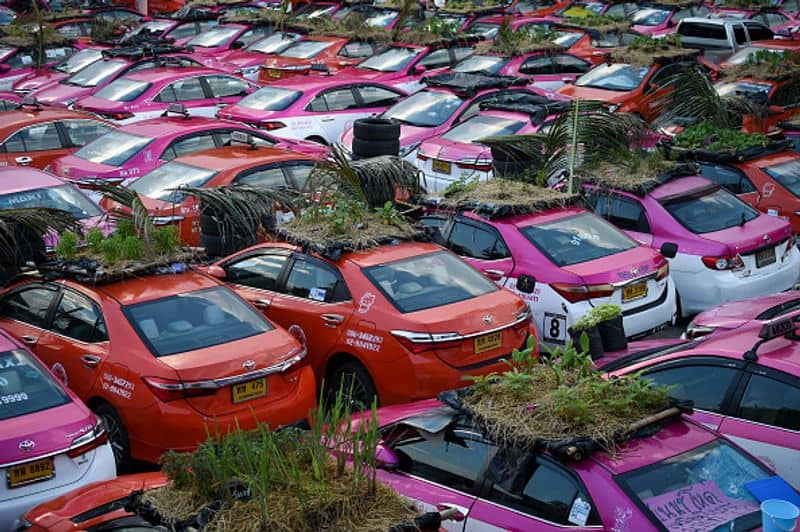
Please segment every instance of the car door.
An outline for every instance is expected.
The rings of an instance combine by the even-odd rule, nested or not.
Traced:
[[[69,119],[61,121],[60,126],[65,137],[67,146],[74,148],[82,147],[95,139],[113,129],[112,125],[89,119]]]
[[[759,208],[759,195],[756,187],[744,172],[734,167],[718,163],[704,162],[700,162],[700,175],[721,185],[744,201],[756,208]]]
[[[0,157],[3,166],[30,166],[36,168],[43,169],[55,159],[67,155],[73,150],[67,146],[56,121],[38,123],[22,128],[10,136],[3,142]]]
[[[168,162],[178,157],[204,150],[212,149],[217,147],[215,131],[202,131],[179,137],[172,141],[165,149],[159,157],[160,162]]]
[[[159,117],[161,112],[167,108],[170,103],[179,102],[191,111],[191,115],[198,116],[214,117],[216,109],[207,95],[201,76],[193,76],[174,81],[162,89],[153,99],[155,109],[136,114],[142,119]]]
[[[327,90],[320,92],[307,106],[305,110],[314,113],[311,132],[320,136],[329,144],[336,142],[346,128],[348,123],[352,123],[355,119],[368,115],[361,108],[352,85]],[[314,135],[306,135],[307,138]]]
[[[222,265],[226,273],[225,281],[242,297],[248,301],[270,318],[274,319],[270,310],[270,306],[277,291],[279,282],[286,267],[290,256],[290,251],[284,248],[260,248],[256,251],[238,256]]]
[[[514,268],[514,261],[511,253],[499,232],[493,227],[475,220],[458,216],[445,228],[447,248],[466,259],[471,265],[502,286],[511,275]]]
[[[757,364],[751,364],[745,368],[745,378],[739,385],[733,408],[729,416],[724,418],[718,430],[754,455],[772,466],[786,480],[800,490],[800,378]]]
[[[0,326],[22,342],[32,351],[43,360],[45,364],[53,370],[56,375],[62,374],[54,367],[55,361],[45,360],[41,355],[38,343],[40,338],[46,331],[51,318],[51,310],[59,293],[58,287],[49,283],[30,283],[14,289],[4,294],[0,300]]]
[[[640,202],[626,196],[594,190],[589,195],[587,199],[594,212],[622,230],[636,241],[648,246],[653,246],[653,237],[650,223],[646,211]]]
[[[217,109],[236,103],[243,97],[249,93],[254,86],[242,79],[233,76],[219,75],[209,75],[202,78],[203,82],[206,87],[206,92],[208,97],[212,103],[208,106],[202,107],[203,111],[202,113],[195,109],[193,113],[202,116],[214,116]],[[204,114],[206,109],[209,114]]]

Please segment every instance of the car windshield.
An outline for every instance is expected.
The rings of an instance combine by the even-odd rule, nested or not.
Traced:
[[[130,102],[134,100],[144,93],[151,85],[150,83],[138,81],[126,78],[119,78],[97,92],[94,96],[103,99],[118,102]]]
[[[332,46],[333,42],[317,41],[299,41],[286,48],[280,55],[286,57],[304,59],[313,58],[324,50]]]
[[[419,48],[393,47],[370,57],[358,64],[356,68],[385,72],[398,72],[404,68],[418,55],[423,51]]]
[[[657,26],[665,22],[672,11],[670,10],[662,8],[648,7],[643,7],[634,13],[631,18],[632,25]]]
[[[395,21],[399,15],[399,11],[389,10],[379,10],[367,17],[364,23],[367,26],[382,28],[386,28]]]
[[[578,86],[616,91],[629,91],[634,89],[641,84],[651,67],[644,67],[634,68],[627,64],[617,63],[611,64],[601,64],[588,72],[577,79],[575,84]]]
[[[62,210],[70,213],[78,220],[101,216],[103,211],[87,197],[71,184],[65,184],[59,186],[28,190],[0,195],[0,210],[27,208],[42,208]]]
[[[473,55],[459,62],[452,70],[455,72],[476,73],[496,74],[502,67],[508,63],[509,59],[500,56],[480,55]]]
[[[766,173],[795,196],[800,198],[800,159],[792,159],[792,160],[762,168]]]
[[[561,267],[582,263],[623,252],[637,246],[632,239],[604,220],[593,214],[587,212],[544,223],[520,227],[520,232],[555,265]]]
[[[337,7],[334,5],[322,7],[318,7],[311,5],[300,7],[293,18],[300,20],[309,19],[313,19],[325,16],[330,16]]]
[[[523,121],[487,115],[476,115],[455,127],[443,135],[442,138],[450,141],[468,143],[474,143],[486,138],[505,135],[513,135],[525,125]]]
[[[57,65],[53,66],[53,70],[67,74],[72,74],[84,68],[90,64],[102,58],[102,53],[100,50],[90,49],[85,49],[77,52]]]
[[[258,90],[245,97],[237,103],[237,106],[247,108],[264,111],[277,111],[286,109],[304,94],[300,91],[268,86]]]
[[[233,27],[216,27],[199,34],[188,41],[188,45],[202,47],[214,47],[221,46],[234,37],[239,32],[239,28]]]
[[[259,40],[253,43],[246,48],[249,51],[265,54],[276,54],[281,52],[290,46],[299,36],[299,34],[287,33],[283,32],[279,32]]]
[[[557,37],[552,41],[556,44],[565,48],[569,48],[579,40],[583,37],[583,33],[574,31],[558,31],[556,33]]]
[[[127,62],[118,60],[99,60],[78,71],[68,78],[61,82],[65,84],[82,87],[94,87],[110,78],[124,69],[128,64]]]
[[[484,23],[480,22],[472,24],[467,28],[466,32],[473,35],[477,35],[482,36],[485,40],[493,39],[496,37],[499,31],[499,25],[492,23]]]
[[[120,166],[153,141],[153,138],[130,134],[117,130],[112,130],[89,143],[74,153],[75,157],[94,163],[112,166]]]
[[[64,390],[38,361],[28,353],[22,350],[0,352],[0,420],[5,420],[60,406],[71,402],[70,398]]]
[[[770,474],[759,464],[723,440],[717,439],[707,444],[676,456],[636,470],[616,476],[615,480],[646,512],[651,521],[667,530],[711,530],[716,531],[751,530],[761,524],[760,505],[746,487],[747,483],[769,478]]]
[[[758,216],[757,211],[723,188],[719,187],[708,187],[695,192],[669,199],[663,202],[664,208],[680,223],[690,231],[697,234],[701,234],[718,231],[742,225]]]
[[[760,83],[740,81],[734,81],[732,82],[722,82],[718,83],[714,86],[717,93],[722,97],[743,97],[757,104],[764,104],[767,102],[769,93],[773,86],[767,83]]]
[[[153,199],[175,203],[181,202],[185,196],[176,189],[183,187],[198,187],[202,186],[215,176],[218,172],[185,164],[175,161],[171,161],[146,174],[129,185],[129,189],[136,191],[141,196]]]
[[[474,298],[498,290],[498,286],[462,260],[449,252],[441,251],[412,257],[362,269],[364,274],[402,314],[446,305]]]
[[[123,307],[124,314],[154,356],[158,357],[172,355],[232,342],[273,330],[269,322],[230,290],[222,286],[218,286]]]
[[[404,124],[421,127],[433,127],[441,125],[451,117],[463,104],[464,100],[449,92],[441,91],[425,90],[416,93],[401,101],[383,113],[383,118],[393,118]]]
[[[770,48],[759,46],[749,46],[740,50],[725,60],[725,62],[734,65],[739,65],[744,64],[755,58],[754,56],[759,53],[767,53],[774,54],[781,56],[785,54],[787,50],[781,49]]]

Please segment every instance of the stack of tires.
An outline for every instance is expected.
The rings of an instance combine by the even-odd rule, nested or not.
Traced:
[[[355,120],[353,127],[352,156],[354,160],[385,155],[398,155],[400,147],[400,123],[391,119],[379,118],[364,118]]]

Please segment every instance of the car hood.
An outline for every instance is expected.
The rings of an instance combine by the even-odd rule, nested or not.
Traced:
[[[785,220],[764,214],[760,215],[742,226],[735,226],[723,230],[699,235],[705,239],[726,245],[731,255],[747,253],[763,247],[771,243],[774,244],[792,235],[791,225]]]
[[[278,55],[269,55],[264,58],[263,65],[264,68],[273,68],[277,69],[297,67],[307,67],[309,70],[313,60],[309,59],[286,57]]]
[[[80,87],[68,85],[61,83],[53,83],[31,93],[39,102],[44,103],[66,106],[68,102],[71,102],[88,95],[94,91],[95,87]]]
[[[425,141],[420,147],[420,152],[428,157],[453,161],[457,161],[463,159],[491,159],[491,151],[487,146],[475,143],[468,143],[452,141],[439,137]]]
[[[615,91],[589,87],[584,87],[568,84],[560,88],[556,93],[564,95],[574,99],[578,98],[586,100],[595,100],[612,103],[620,103],[628,98],[629,91]]]
[[[579,276],[588,284],[611,284],[625,282],[650,275],[663,265],[665,260],[659,253],[649,247],[637,246],[628,250],[601,258],[564,267],[562,269]]]
[[[754,298],[726,303],[698,314],[693,320],[694,324],[718,328],[735,328],[750,320],[754,319],[766,310],[794,300],[800,300],[800,293],[796,289],[791,291],[769,296]]]
[[[376,80],[393,79],[397,77],[401,77],[404,73],[400,72],[382,72],[352,67],[340,70],[337,74],[347,78],[367,80]]]
[[[3,421],[2,429],[0,433],[0,463],[8,463],[30,459],[52,453],[62,451],[69,447],[74,439],[92,430],[97,422],[96,417],[87,410],[81,403],[74,401],[70,397],[70,403]],[[19,449],[20,442],[27,440],[34,442],[35,446],[32,451],[24,452]]]
[[[119,111],[126,110],[130,104],[130,102],[118,102],[104,99],[93,96],[87,96],[76,101],[74,105],[75,109],[98,113],[102,113],[112,111]]]
[[[14,85],[14,90],[25,91],[32,91],[66,78],[67,74],[61,72],[51,71],[47,71],[47,72],[28,78],[21,80]]]

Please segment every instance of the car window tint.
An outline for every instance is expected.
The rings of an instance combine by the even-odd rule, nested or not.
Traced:
[[[180,139],[172,143],[168,149],[162,154],[161,159],[167,161],[172,160],[173,158],[203,150],[215,148],[216,146],[213,133],[208,133],[201,135],[196,135],[186,138]]]
[[[603,217],[613,224],[622,229],[635,231],[645,233],[650,233],[651,231],[646,215],[642,206],[636,201],[614,195],[597,195],[593,200],[595,213]]]
[[[271,188],[286,187],[288,186],[285,175],[282,168],[278,167],[263,169],[249,172],[244,174],[240,174],[235,180],[236,183],[242,184],[255,185],[261,187]]]
[[[749,36],[752,41],[765,40],[769,40],[774,38],[773,32],[768,28],[756,23],[747,23],[746,21],[745,25],[747,29]]]
[[[428,69],[434,69],[450,66],[450,57],[448,49],[439,49],[431,52],[422,59],[418,64],[424,66]]]
[[[63,148],[58,132],[57,126],[55,122],[48,122],[50,123],[38,124],[27,127],[19,131],[10,137],[4,144],[6,151],[12,153],[49,150],[59,149]]]
[[[195,77],[177,81],[171,84],[159,93],[157,100],[161,102],[175,102],[179,101],[204,99],[206,97],[199,77]]]
[[[387,107],[393,105],[399,101],[400,95],[383,87],[373,86],[362,86],[357,88],[362,98],[365,107]]]
[[[288,258],[287,254],[266,254],[246,258],[225,266],[226,274],[226,280],[231,283],[264,290],[271,290],[273,291],[277,289],[277,282],[283,268]]]
[[[412,475],[426,479],[449,488],[468,493],[476,493],[479,488],[479,481],[482,472],[496,452],[496,447],[477,433],[467,428],[448,429],[444,434],[435,435],[421,434],[417,437],[407,438],[395,444],[393,448],[399,459],[401,470]]]
[[[229,76],[209,76],[205,78],[209,85],[214,98],[219,98],[235,96],[239,95],[244,96],[247,90],[250,86],[246,81]]]
[[[737,45],[742,45],[747,43],[747,35],[743,26],[739,25],[734,25],[733,30],[734,38]]]
[[[731,192],[735,194],[739,194],[755,192],[756,188],[746,175],[737,169],[720,165],[707,163],[700,163],[700,174],[705,177],[723,186]]]
[[[99,342],[108,340],[105,324],[99,311],[92,301],[81,295],[65,290],[56,310],[51,328],[55,332],[82,342]]]
[[[65,129],[70,141],[73,146],[81,147],[114,128],[112,126],[92,120],[66,120],[61,123]]]
[[[570,55],[559,55],[554,57],[554,69],[556,73],[562,73],[567,74],[572,73],[581,74],[587,72],[591,65],[586,61]]]
[[[720,412],[726,394],[734,381],[739,375],[739,370],[735,368],[714,365],[689,364],[658,370],[648,370],[645,374],[647,378],[653,380],[656,384],[670,386],[669,396],[682,400],[693,400],[695,408],[713,412]]]
[[[339,278],[333,271],[316,262],[301,258],[296,258],[292,266],[286,281],[285,290],[287,294],[318,301],[330,302],[343,299],[336,295]]]
[[[453,64],[461,61],[473,55],[475,50],[470,47],[458,47],[450,50],[453,54],[454,58]]]
[[[348,86],[347,88],[339,89],[326,92],[322,96],[327,111],[338,111],[356,108],[360,107],[359,106],[356,101],[352,91]]]
[[[0,316],[9,319],[20,321],[34,326],[44,328],[48,310],[56,293],[54,290],[41,287],[18,290],[12,293],[0,301]]]
[[[342,57],[351,58],[358,58],[367,57],[375,52],[376,48],[372,43],[366,42],[352,41],[345,44],[340,50],[337,55]]]
[[[539,57],[528,58],[520,67],[520,73],[528,75],[537,75],[552,74],[554,71],[553,58],[550,56],[537,56]]]
[[[314,167],[314,164],[300,164],[298,165],[294,165],[287,168],[294,183],[295,188],[298,190],[305,190],[307,185],[310,174]]]
[[[0,420],[4,420],[59,406],[70,402],[70,398],[61,387],[35,358],[25,351],[21,350],[0,352]]]
[[[752,421],[797,431],[800,430],[800,388],[768,377],[752,374],[739,405],[738,417]]]
[[[457,254],[484,260],[495,260],[510,257],[509,251],[502,239],[493,231],[489,230],[485,230],[474,225],[460,222],[455,222],[448,240],[448,246]]]

